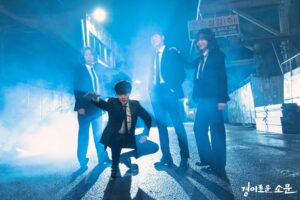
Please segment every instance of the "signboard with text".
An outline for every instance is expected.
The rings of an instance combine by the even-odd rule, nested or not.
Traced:
[[[221,16],[199,20],[193,20],[188,22],[189,39],[191,40],[195,39],[197,33],[200,29],[209,28],[213,30],[214,32],[216,37],[225,37],[239,34],[239,20],[238,15],[229,15],[225,16]]]

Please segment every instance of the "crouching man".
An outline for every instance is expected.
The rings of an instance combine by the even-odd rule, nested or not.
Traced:
[[[119,174],[119,168],[120,156],[122,148],[127,148],[136,150],[137,146],[136,143],[135,130],[138,117],[139,117],[144,121],[146,126],[144,129],[142,137],[139,137],[139,143],[143,143],[147,141],[147,139],[151,125],[151,117],[147,111],[142,107],[138,101],[129,99],[132,88],[131,84],[126,81],[121,81],[116,84],[114,88],[117,96],[117,98],[110,98],[106,101],[102,100],[99,95],[90,93],[86,94],[86,96],[90,97],[96,106],[108,112],[109,118],[107,126],[105,128],[100,141],[106,147],[110,147],[112,154],[112,166],[111,177],[112,179],[116,178]]]

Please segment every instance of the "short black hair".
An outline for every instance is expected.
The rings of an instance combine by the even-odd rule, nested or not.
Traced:
[[[81,53],[79,59],[80,63],[85,64],[85,62],[84,55],[86,51],[91,51],[91,52],[94,57],[94,61],[97,61],[97,56],[98,58],[97,52],[91,47],[85,47],[80,51]]]
[[[161,36],[165,36],[165,33],[163,31],[157,30],[152,32],[151,36],[152,38],[152,36],[157,34]]]
[[[130,94],[132,89],[132,85],[127,81],[123,80],[124,81],[119,81],[114,87],[114,89],[117,95],[126,94]]]
[[[91,47],[84,47],[81,51],[82,55],[84,55],[86,51],[91,51],[91,52],[96,59],[97,56],[97,52],[95,51],[96,50]]]

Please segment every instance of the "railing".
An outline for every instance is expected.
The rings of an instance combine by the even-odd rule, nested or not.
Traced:
[[[294,88],[294,84],[295,82],[293,79],[296,74],[293,74],[297,71],[293,69],[300,67],[300,53],[298,53],[280,64],[281,71],[284,77],[285,84],[287,84],[287,87],[283,87],[288,90],[284,92],[286,96],[284,97],[285,101],[292,103],[294,103],[294,98],[299,98],[296,93],[296,97],[295,96],[296,88]],[[296,87],[300,87],[298,86],[296,85]]]
[[[298,53],[280,64],[280,66],[282,74],[283,76],[286,72],[290,72],[294,69],[300,66],[300,53]],[[296,57],[299,57],[299,61],[297,61]]]

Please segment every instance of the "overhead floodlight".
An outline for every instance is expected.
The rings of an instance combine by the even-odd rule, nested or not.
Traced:
[[[106,20],[107,16],[107,14],[105,10],[101,8],[98,8],[94,10],[93,15],[94,19],[99,22],[104,22]]]

